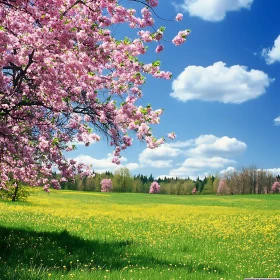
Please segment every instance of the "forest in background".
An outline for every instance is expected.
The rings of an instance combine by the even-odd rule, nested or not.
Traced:
[[[262,194],[275,192],[279,192],[279,189],[273,191],[272,186],[275,181],[280,181],[280,176],[273,176],[273,174],[265,170],[259,170],[252,166],[253,167],[243,168],[238,171],[229,172],[222,175],[214,175],[206,177],[203,179],[198,177],[195,181],[188,177],[184,179],[180,178],[154,178],[153,175],[147,176],[140,174],[133,176],[128,168],[121,168],[113,173],[108,171],[100,174],[96,172],[95,177],[87,178],[88,177],[81,178],[79,174],[75,176],[75,180],[62,183],[60,188],[67,190],[92,191],[98,192],[101,191],[101,184],[102,179],[112,179],[112,192],[123,192],[148,193],[152,182],[156,181],[161,185],[159,194],[188,195],[193,194],[194,187],[196,190],[196,194]],[[59,175],[54,173],[52,177],[56,178],[60,176]]]

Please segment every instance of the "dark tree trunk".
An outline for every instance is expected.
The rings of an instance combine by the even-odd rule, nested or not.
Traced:
[[[19,189],[17,182],[16,184],[13,196],[12,197],[12,201],[15,202],[16,200],[17,195],[18,191],[18,187]]]

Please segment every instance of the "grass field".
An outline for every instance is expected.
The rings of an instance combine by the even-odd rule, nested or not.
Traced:
[[[236,196],[174,196],[164,195],[72,192],[68,191],[53,191],[49,194],[37,191],[27,202],[12,203],[0,201],[0,279],[39,279],[192,279],[242,279],[246,277],[280,277],[280,195]]]

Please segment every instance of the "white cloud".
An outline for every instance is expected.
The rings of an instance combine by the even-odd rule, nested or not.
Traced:
[[[235,170],[235,168],[233,167],[228,167],[228,168],[221,171],[220,172],[221,175],[223,175],[234,172]]]
[[[170,149],[174,153],[168,153],[173,156],[168,158],[170,161],[166,167],[172,167],[167,175],[163,175],[159,177],[167,176],[172,177],[185,178],[190,177],[192,180],[198,177],[202,178],[211,174],[222,172],[235,170],[232,166],[237,162],[231,158],[237,155],[239,155],[247,149],[247,144],[235,138],[231,138],[227,136],[220,137],[211,134],[207,135],[201,135],[196,138],[190,139],[186,141],[179,141],[164,145],[167,152]],[[184,159],[181,163],[178,163],[178,158]],[[168,155],[163,150],[160,154]],[[151,163],[152,163],[155,157],[153,157]],[[175,168],[176,165],[179,166]]]
[[[274,119],[275,126],[276,125],[280,125],[280,116],[278,116],[278,117]]]
[[[177,157],[181,152],[181,150],[176,148],[170,147],[170,146],[166,144],[154,149],[150,149],[146,148],[139,156],[139,161],[141,166],[150,166],[156,168],[164,168],[171,167],[173,163],[173,158]]]
[[[204,135],[184,141],[172,141],[171,143],[165,144],[155,149],[144,149],[139,155],[138,162],[128,162],[127,158],[123,157],[120,160],[122,164],[118,165],[112,163],[113,154],[109,153],[103,158],[98,159],[84,154],[79,155],[74,158],[78,163],[82,163],[91,166],[94,171],[98,173],[102,173],[108,171],[114,172],[121,167],[125,167],[132,171],[141,168],[153,173],[156,168],[161,169],[159,168],[165,169],[163,175],[156,177],[174,177],[195,179],[198,177],[203,178],[209,174],[213,174],[229,166],[233,166],[237,162],[231,158],[238,155],[246,150],[247,146],[244,142],[227,136],[220,137],[210,134],[208,135]]]
[[[129,163],[125,165],[125,167],[132,171],[133,170],[137,169],[141,166],[137,163]]]
[[[207,176],[210,170],[212,174],[229,165],[235,164],[237,162],[229,158],[242,153],[247,149],[247,145],[243,142],[227,136],[219,137],[209,134],[211,135],[202,135],[198,137],[184,141],[177,141],[167,144],[165,144],[156,149],[145,149],[139,156],[140,167],[163,168],[171,168],[168,174],[160,176],[179,177],[187,177],[194,178],[198,176]],[[180,159],[183,162],[179,163]],[[175,166],[179,166],[176,169]]]
[[[243,8],[248,9],[252,6],[253,0],[184,0],[183,4],[179,5],[179,7],[186,11],[192,16],[196,16],[201,18],[207,21],[213,21],[215,22],[223,20],[225,17],[227,12],[233,11],[237,11]]]
[[[267,88],[273,80],[265,73],[259,70],[253,70],[248,71],[247,67],[238,65],[227,67],[226,64],[221,61],[207,67],[197,66],[189,66],[173,81],[172,86],[173,91],[171,96],[181,101],[195,100],[210,101],[216,101],[226,103],[230,103],[239,104],[251,99],[253,99],[265,93]]]
[[[245,151],[247,147],[245,143],[235,138],[231,138],[227,136],[219,137],[214,135],[210,134],[208,135],[200,135],[199,137],[195,138],[185,141],[178,141],[164,145],[166,148],[170,147],[170,150],[176,151],[175,156],[180,154],[184,154],[190,156],[230,156],[237,155]],[[166,157],[168,154],[163,151],[162,151]]]
[[[274,175],[272,176],[276,176],[280,175],[280,168],[272,168],[270,169],[266,169],[266,171],[271,173]]]
[[[213,157],[209,158],[188,158],[183,162],[182,167],[185,167],[189,169],[217,169],[222,168],[227,165],[237,163],[233,160],[227,159],[228,158],[216,157]]]
[[[240,141],[235,138],[230,138],[226,136],[220,138],[213,135],[203,135],[194,140],[195,141],[196,147],[192,148],[188,150],[188,154],[192,155],[192,156],[196,155],[197,156],[203,155],[204,156],[230,156],[244,152],[246,150],[247,146],[245,143]]]
[[[183,148],[191,146],[194,144],[194,140],[192,138],[191,140],[183,141],[174,141],[176,142],[166,144],[167,146],[175,148]]]
[[[134,170],[140,167],[138,163],[124,163],[128,161],[127,160],[124,156],[120,159],[121,163],[120,165],[117,165],[111,162],[113,157],[111,153],[109,153],[106,158],[98,159],[92,157],[88,155],[80,155],[72,159],[74,159],[78,163],[82,163],[89,166],[91,165],[93,170],[98,173],[102,173],[106,171],[110,171],[113,172],[118,169],[122,167],[126,167],[130,170]]]
[[[219,157],[214,157],[210,158],[187,158],[179,168],[174,169],[170,170],[170,174],[169,175],[173,177],[187,177],[194,178],[200,176],[200,177],[204,176],[204,177],[208,175],[209,173],[212,174],[217,171],[217,169],[223,168],[228,165],[234,164],[237,163],[233,160],[225,158]],[[212,172],[208,171],[212,170]]]
[[[220,139],[214,135],[210,134],[206,135],[201,135],[198,137],[194,139],[193,138],[193,142],[195,145],[210,144],[214,142],[218,139]]]
[[[264,48],[262,51],[262,55],[265,59],[267,64],[272,64],[278,61],[279,63],[280,61],[280,35],[279,35],[274,42],[274,44],[272,48]]]

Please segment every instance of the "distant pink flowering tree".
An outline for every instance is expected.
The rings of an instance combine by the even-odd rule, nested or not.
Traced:
[[[110,179],[103,179],[100,184],[101,184],[101,192],[111,192],[112,190],[112,180]]]
[[[193,188],[192,193],[194,196],[196,194],[197,190],[196,188]]]
[[[275,193],[279,192],[280,190],[280,182],[276,181],[275,181],[272,186],[271,189],[272,192]]]
[[[221,179],[219,182],[218,188],[217,189],[217,193],[221,195],[225,194],[229,194],[229,189],[228,187],[225,179]]]
[[[41,185],[47,192],[50,187],[59,188],[62,180],[74,178],[75,174],[79,173],[83,176],[91,176],[92,169],[66,157],[65,152],[75,149],[71,142],[80,142],[87,146],[92,142],[100,140],[102,135],[108,140],[113,149],[113,163],[120,164],[120,152],[132,145],[132,132],[141,141],[145,141],[152,150],[165,142],[164,138],[155,138],[150,125],[159,124],[163,109],[154,110],[150,105],[144,106],[136,105],[142,97],[142,88],[147,75],[157,78],[168,79],[172,76],[170,72],[161,70],[159,60],[148,63],[141,62],[141,57],[147,53],[147,44],[159,41],[164,38],[164,27],[156,28],[153,16],[158,0],[134,1],[140,5],[138,10],[128,7],[131,1],[101,0],[74,1],[70,0],[38,0],[34,1],[18,0],[2,0],[0,4],[0,181],[0,189],[5,187],[11,179],[16,182],[23,182],[34,186]],[[129,38],[116,38],[113,31],[121,24],[134,29]],[[185,42],[190,32],[189,30],[182,30],[171,40],[176,46]],[[49,181],[54,164],[60,173],[62,178]],[[163,45],[156,47],[157,52],[163,51]],[[176,16],[177,22],[183,18],[180,14]]]
[[[149,192],[151,194],[156,194],[160,192],[160,188],[162,187],[158,184],[159,183],[155,181],[151,184]]]

